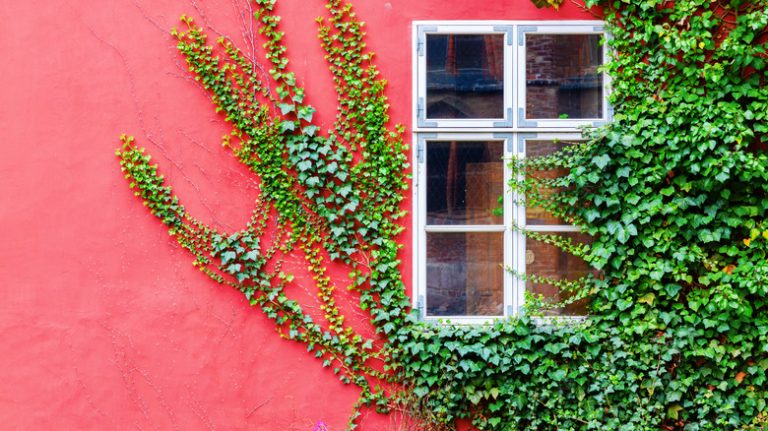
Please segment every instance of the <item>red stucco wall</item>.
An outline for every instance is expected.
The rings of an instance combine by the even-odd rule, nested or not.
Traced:
[[[309,430],[322,419],[335,431],[343,428],[358,391],[344,386],[300,345],[278,339],[268,319],[249,307],[241,294],[213,283],[193,268],[189,257],[129,191],[113,154],[121,132],[135,135],[139,144],[147,147],[186,206],[200,219],[231,231],[244,226],[256,195],[252,176],[218,144],[227,127],[212,108],[208,97],[189,77],[169,32],[182,13],[205,19],[210,28],[241,41],[240,0],[73,0],[17,1],[0,1],[0,265],[0,429],[7,430]],[[378,53],[379,65],[389,84],[393,118],[411,127],[411,21],[423,19],[590,19],[568,1],[559,13],[537,10],[528,0],[357,0],[358,13],[368,24],[369,46]],[[320,0],[282,0],[280,8],[294,71],[302,81],[325,129],[333,118],[334,96],[315,35],[314,18],[325,11]],[[372,414],[363,421],[363,430],[390,429],[389,420]],[[410,251],[403,250],[405,280],[410,280]]]

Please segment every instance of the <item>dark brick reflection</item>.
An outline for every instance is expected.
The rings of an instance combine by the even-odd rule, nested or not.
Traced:
[[[561,250],[557,247],[527,238],[526,243],[526,273],[558,280],[574,280],[591,272],[591,268],[581,259]],[[566,299],[572,295],[568,292],[563,292],[554,286],[529,282],[525,283],[528,291],[537,295],[541,294],[548,300],[552,302],[558,302]],[[549,310],[544,315],[559,316],[578,316],[587,314],[587,302],[583,300],[560,308]],[[591,237],[587,235],[578,233],[559,233],[564,237],[569,237],[580,242],[591,242]]]
[[[503,282],[504,270],[501,265],[503,258],[503,232],[479,233],[458,233],[427,233],[427,314],[431,316],[499,316],[503,314]]]
[[[602,76],[597,70],[602,63],[602,49],[599,34],[526,34],[526,117],[532,119],[546,119],[569,118],[576,119],[601,118],[603,113],[603,99]]]
[[[436,34],[427,36],[427,108],[427,118],[436,119],[463,118],[489,118],[499,119],[504,117],[504,36],[500,34],[478,35],[448,35]]]

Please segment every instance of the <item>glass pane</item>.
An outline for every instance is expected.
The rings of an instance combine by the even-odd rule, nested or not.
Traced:
[[[494,215],[494,211],[502,212],[499,201],[504,192],[503,173],[503,141],[430,141],[426,143],[427,153],[427,224],[434,225],[467,224],[503,224],[503,216]]]
[[[603,113],[603,98],[602,75],[597,70],[602,63],[602,48],[600,44],[601,34],[526,34],[526,117],[536,119],[548,119],[569,118],[574,119],[601,118]]]
[[[426,116],[431,119],[504,118],[504,90],[503,86],[504,68],[504,38],[503,34],[457,35],[433,34],[426,36],[427,52],[427,99]]]
[[[504,270],[501,265],[503,261],[503,232],[477,233],[427,233],[427,316],[501,316],[503,312],[503,284]]]
[[[556,247],[542,242],[526,238],[526,273],[558,280],[575,280],[591,272],[591,268],[581,259],[563,251]],[[543,295],[548,302],[560,302],[571,296],[571,292],[564,292],[553,286],[546,284],[539,284],[529,281],[525,283],[527,291],[537,295]],[[544,314],[550,316],[570,316],[587,315],[587,300],[582,300],[561,308],[545,310]],[[560,233],[560,235],[582,243],[592,241],[590,236],[579,233]]]
[[[561,149],[567,145],[577,143],[576,141],[551,140],[525,140],[526,152],[526,157],[532,157],[545,156],[553,153]],[[528,206],[526,209],[526,225],[565,225],[569,223],[546,212],[543,208],[536,206]],[[544,171],[537,171],[532,174],[538,178],[555,178],[566,174],[568,170],[562,169],[552,169]],[[551,190],[543,189],[540,191],[546,195]]]

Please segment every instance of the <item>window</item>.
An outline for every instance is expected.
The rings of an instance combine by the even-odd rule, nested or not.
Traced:
[[[575,278],[587,273],[586,263],[553,247],[525,237],[509,228],[515,224],[533,231],[554,232],[584,240],[578,229],[552,217],[541,209],[515,206],[506,185],[511,178],[505,159],[548,154],[581,138],[579,127],[602,124],[611,117],[606,101],[607,79],[599,70],[604,61],[601,22],[568,22],[418,22],[414,24],[414,133],[416,169],[414,180],[415,304],[425,319],[445,319],[457,323],[471,323],[518,314],[527,290],[556,302],[564,298],[553,286],[525,283],[503,267],[555,278]],[[584,304],[575,304],[547,312],[552,315],[576,316],[585,314]],[[541,175],[558,175],[555,171]]]

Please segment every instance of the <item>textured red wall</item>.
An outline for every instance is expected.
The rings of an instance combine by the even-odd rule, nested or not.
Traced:
[[[127,188],[114,155],[120,133],[135,134],[139,145],[147,147],[186,206],[202,220],[232,231],[244,226],[256,195],[252,176],[218,144],[227,127],[211,107],[210,100],[187,73],[169,32],[183,12],[209,24],[212,33],[221,32],[241,42],[242,0],[51,0],[38,1],[3,1],[0,5],[0,250],[0,425],[3,430],[82,430],[99,429],[176,430],[310,430],[319,419],[335,430],[342,429],[358,393],[353,387],[344,386],[300,345],[278,339],[269,320],[248,306],[242,294],[214,284],[192,267],[191,261]],[[552,19],[591,18],[568,2],[559,13],[538,10],[525,0],[356,0],[357,13],[368,23],[369,46],[377,52],[380,68],[389,82],[393,118],[411,127],[411,21],[429,19]],[[281,0],[280,8],[294,71],[304,83],[326,129],[333,118],[334,96],[315,34],[314,18],[324,12],[322,0]],[[372,414],[363,421],[363,430],[392,429],[388,419]],[[402,251],[404,280],[410,280],[410,250]]]

